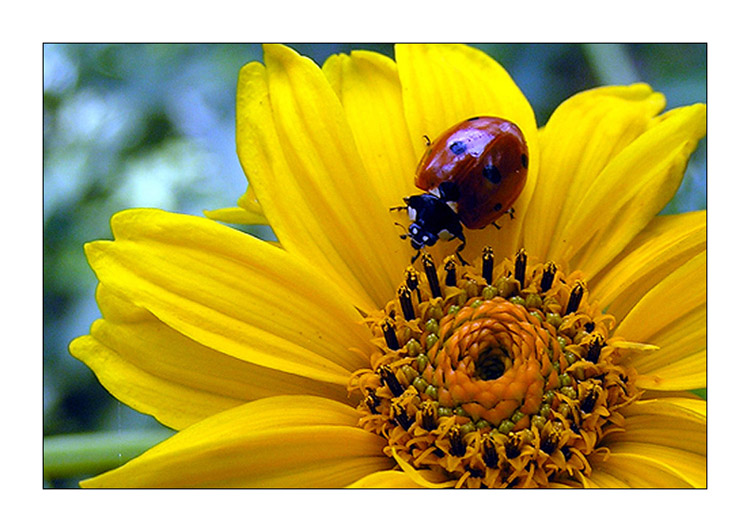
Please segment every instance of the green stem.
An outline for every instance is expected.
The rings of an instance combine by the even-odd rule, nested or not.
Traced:
[[[627,50],[623,44],[581,44],[583,51],[599,83],[605,85],[625,85],[637,82],[640,78]]]
[[[44,439],[44,475],[47,479],[72,477],[99,473],[119,466],[172,435],[172,431],[159,429],[155,430],[67,435],[50,436]]]

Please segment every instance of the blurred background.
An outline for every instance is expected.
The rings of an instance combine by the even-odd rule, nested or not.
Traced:
[[[44,108],[44,301],[43,428],[45,440],[45,487],[75,487],[79,480],[116,466],[172,433],[151,419],[115,401],[98,383],[90,369],[69,355],[67,347],[72,338],[85,334],[99,314],[94,297],[96,278],[86,262],[82,246],[87,241],[112,238],[108,221],[115,212],[132,207],[154,207],[176,212],[201,215],[203,210],[234,206],[247,184],[235,154],[234,113],[237,73],[246,62],[263,60],[260,45],[202,44],[44,44],[43,104]],[[503,64],[531,102],[540,125],[545,123],[556,106],[574,93],[600,85],[644,81],[667,96],[667,109],[706,101],[706,44],[566,44],[504,45],[476,45]],[[692,158],[680,191],[664,212],[675,213],[706,208],[706,140],[702,140]],[[291,44],[294,49],[321,65],[329,55],[367,48],[394,57],[391,44]]]

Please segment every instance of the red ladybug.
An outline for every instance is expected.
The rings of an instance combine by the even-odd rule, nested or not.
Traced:
[[[456,252],[461,262],[466,263],[458,253],[466,244],[463,228],[480,229],[492,223],[509,210],[522,191],[526,181],[528,165],[528,148],[520,128],[508,120],[487,116],[471,118],[453,126],[432,142],[417,167],[415,185],[428,193],[403,198],[407,207],[397,207],[396,210],[407,209],[412,222],[403,238],[411,238],[411,244],[418,252],[412,260],[416,259],[423,247],[434,245],[438,239],[451,240],[457,238],[462,241]]]

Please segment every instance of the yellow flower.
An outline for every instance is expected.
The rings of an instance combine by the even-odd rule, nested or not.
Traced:
[[[103,317],[70,347],[115,397],[180,432],[124,466],[84,482],[83,486],[426,487],[582,486],[587,487],[700,487],[706,484],[706,405],[686,390],[706,387],[706,211],[657,217],[679,186],[688,158],[706,129],[706,107],[699,104],[662,113],[665,98],[644,84],[586,90],[562,104],[539,131],[531,106],[503,68],[481,52],[465,46],[397,45],[395,61],[369,51],[331,57],[321,68],[284,46],[266,46],[265,65],[253,62],[242,69],[238,84],[237,137],[239,157],[250,184],[237,209],[208,213],[218,220],[271,224],[279,243],[264,242],[208,219],[144,209],[121,212],[112,219],[114,241],[88,243],[86,254],[100,281],[97,298]],[[453,261],[454,242],[438,244],[411,265],[412,248],[399,238],[405,218],[389,209],[414,193],[414,171],[429,139],[464,119],[478,115],[501,116],[519,125],[529,148],[528,180],[511,219],[501,218],[500,227],[466,232],[468,267]]]

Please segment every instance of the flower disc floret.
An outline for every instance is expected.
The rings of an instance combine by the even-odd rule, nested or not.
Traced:
[[[637,399],[634,370],[622,364],[611,333],[616,322],[587,301],[585,285],[580,272],[565,276],[555,263],[528,265],[524,250],[495,266],[492,249],[486,248],[478,265],[461,266],[450,256],[439,272],[428,253],[422,257],[423,272],[408,267],[403,285],[381,313],[367,317],[378,349],[371,357],[371,368],[353,372],[349,392],[362,394],[360,426],[387,439],[386,454],[405,461],[416,470],[432,470],[455,482],[456,487],[537,487],[579,478],[591,472],[587,457],[607,450],[600,444],[605,435],[622,429],[625,420],[617,410]]]

